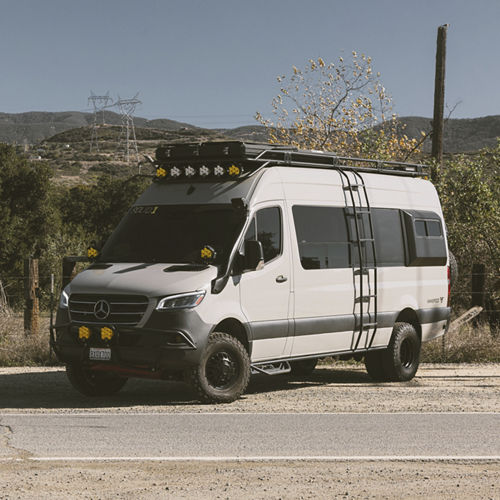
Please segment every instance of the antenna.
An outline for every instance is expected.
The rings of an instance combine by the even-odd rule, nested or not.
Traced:
[[[97,130],[98,128],[98,115],[101,111],[102,115],[102,125],[104,125],[104,109],[111,106],[107,104],[113,100],[109,95],[109,91],[104,95],[98,96],[94,94],[91,89],[88,99],[88,105],[92,104],[93,108],[93,120],[91,133],[90,146],[90,151],[92,152],[94,145],[96,151],[99,151],[98,138]]]
[[[121,115],[121,120],[122,124],[119,141],[118,150],[123,153],[123,155],[127,163],[129,163],[131,153],[135,153],[137,162],[139,163],[139,156],[135,131],[133,120],[133,115],[137,105],[142,103],[138,98],[139,92],[132,99],[121,99],[119,95],[115,105],[119,108]]]

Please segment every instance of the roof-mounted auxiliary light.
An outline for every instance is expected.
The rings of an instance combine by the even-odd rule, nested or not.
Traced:
[[[192,176],[196,175],[196,171],[193,167],[188,165],[188,166],[185,167],[184,172],[185,176],[188,177],[194,177]]]
[[[201,177],[206,177],[210,175],[211,170],[208,166],[204,165],[203,165],[199,167],[199,172],[198,172]]]
[[[240,175],[241,175],[242,171],[241,167],[238,166],[234,164],[233,164],[229,166],[228,170],[228,174],[232,177],[236,177]]]
[[[179,167],[174,166],[170,168],[170,175],[172,178],[176,178],[180,177],[182,173]]]
[[[167,170],[162,167],[157,167],[156,172],[156,177],[159,178],[165,178],[167,175]]]
[[[225,169],[219,164],[214,167],[214,175],[220,177],[224,175],[225,173]]]

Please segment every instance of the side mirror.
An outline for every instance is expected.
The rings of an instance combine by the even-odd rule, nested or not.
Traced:
[[[256,240],[246,240],[244,247],[245,252],[244,261],[244,266],[245,270],[257,270],[261,269],[264,263],[264,259],[263,248],[261,242]]]

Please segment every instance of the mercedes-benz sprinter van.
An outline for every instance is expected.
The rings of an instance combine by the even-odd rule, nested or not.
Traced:
[[[317,360],[328,356],[352,356],[364,360],[369,376],[379,381],[406,381],[417,372],[421,344],[444,334],[450,316],[448,254],[444,220],[436,191],[420,165],[336,157],[333,153],[297,150],[293,147],[235,142],[167,145],[157,148],[156,178],[130,209],[99,252],[92,250],[95,260],[63,289],[51,340],[73,386],[85,395],[109,395],[119,390],[130,376],[187,380],[203,401],[231,402],[244,393],[252,372],[308,374],[315,368]]]

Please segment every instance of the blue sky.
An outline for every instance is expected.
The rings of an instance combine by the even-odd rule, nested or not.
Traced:
[[[372,56],[375,71],[381,72],[381,80],[391,95],[398,115],[432,116],[436,33],[438,25],[448,23],[446,101],[449,107],[457,106],[452,116],[458,118],[500,114],[500,0],[184,0],[0,0],[0,112],[88,110],[87,101],[90,91],[129,99],[138,91],[142,102],[135,115],[149,118],[169,118],[208,127],[230,127],[254,123],[253,116],[257,110],[269,115],[271,98],[276,94],[276,75],[290,73],[292,65],[303,66],[308,59],[321,56],[327,62],[354,51]]]

